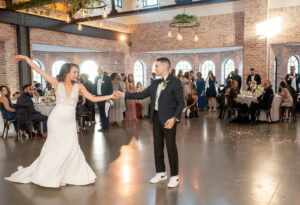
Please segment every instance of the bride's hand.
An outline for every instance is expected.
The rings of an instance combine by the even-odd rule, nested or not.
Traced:
[[[120,98],[120,96],[116,90],[114,93],[113,91],[113,94],[111,96],[112,99],[116,99]]]
[[[124,97],[125,95],[125,93],[123,92],[117,91],[117,92],[120,97]]]
[[[18,63],[20,61],[25,60],[26,61],[30,59],[26,56],[22,55],[17,55],[15,56],[14,56],[12,60],[13,60],[14,63]]]

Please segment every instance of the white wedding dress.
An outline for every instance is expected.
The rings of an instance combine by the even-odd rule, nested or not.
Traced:
[[[75,116],[78,97],[78,87],[76,83],[73,87],[68,100],[63,83],[59,83],[56,93],[57,104],[51,113],[48,119],[48,136],[39,156],[31,165],[25,168],[19,166],[17,171],[5,179],[13,182],[24,183],[31,183],[31,182],[44,187],[54,187],[52,188],[63,186],[67,184],[76,185],[87,185],[95,182],[96,176],[90,167],[87,163],[79,145],[76,126],[76,120]]]

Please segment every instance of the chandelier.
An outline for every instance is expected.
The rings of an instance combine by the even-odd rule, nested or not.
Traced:
[[[172,21],[169,25],[169,30],[168,35],[171,39],[172,35],[171,28],[174,28],[178,30],[177,35],[177,40],[181,41],[183,40],[183,36],[181,32],[182,29],[190,29],[188,28],[195,30],[194,40],[196,43],[199,39],[197,32],[197,29],[200,25],[198,21],[197,22],[197,17],[193,15],[181,14],[179,14],[175,16]]]
[[[66,7],[67,13],[66,18],[66,22],[69,23],[76,22],[75,16],[80,12],[81,19],[88,19],[91,14],[92,14],[94,10],[103,9],[102,16],[100,17],[100,29],[103,22],[101,20],[107,18],[108,16],[106,9],[107,5],[103,0],[46,0],[48,1],[42,0],[32,0],[24,1],[18,0],[9,7],[7,8],[16,11],[25,9],[26,11],[30,10],[35,13],[48,16],[57,9],[57,4],[62,4]],[[79,21],[78,26],[78,30],[83,29],[81,24]],[[114,8],[113,0],[111,0],[112,8]]]

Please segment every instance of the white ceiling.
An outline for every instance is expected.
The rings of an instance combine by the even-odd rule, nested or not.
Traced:
[[[197,49],[179,50],[175,50],[161,51],[145,52],[146,53],[150,53],[167,54],[187,54],[204,53],[212,53],[219,52],[232,51],[241,50],[244,48],[242,47],[239,46],[235,47],[231,47],[213,48],[209,48]]]
[[[73,52],[77,53],[94,52],[103,52],[105,51],[98,50],[84,49],[78,48],[66,47],[60,46],[48,45],[36,44],[32,44],[32,50],[35,51],[53,52]]]

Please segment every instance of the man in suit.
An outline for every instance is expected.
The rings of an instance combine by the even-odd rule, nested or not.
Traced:
[[[87,74],[84,73],[80,74],[80,81],[84,86],[87,90],[89,92],[92,94],[94,94],[94,87],[93,83],[89,80],[88,81],[89,77]],[[87,99],[86,100],[85,104],[84,106],[86,110],[89,108],[89,103],[90,104],[93,106],[90,106],[91,108],[90,112],[92,112],[92,117],[91,121],[95,122],[95,114],[94,103],[93,103]],[[84,122],[83,122],[84,125],[86,123]],[[85,119],[83,120],[85,121]]]
[[[109,76],[105,75],[104,71],[102,67],[99,67],[98,70],[99,77],[98,75],[95,79],[94,88],[94,92],[96,96],[100,96],[111,95],[113,92],[113,87],[111,78]],[[105,106],[106,102],[105,101],[103,102],[99,102],[98,105],[100,114],[100,118],[102,122],[102,129],[98,130],[100,132],[106,133],[108,132],[109,124],[109,114],[107,117],[105,111]]]
[[[261,78],[259,74],[255,73],[255,69],[254,68],[250,68],[250,75],[248,75],[246,83],[247,83],[249,89],[250,87],[250,86],[252,82],[252,81],[256,81],[256,84],[259,85],[261,84]]]
[[[238,69],[235,69],[234,72],[230,73],[232,74],[228,76],[228,79],[234,80],[238,82],[238,88],[240,91],[242,84],[242,79],[240,75],[238,73]]]
[[[23,92],[17,101],[17,104],[26,104],[30,106],[31,108],[31,117],[32,121],[38,122],[42,121],[43,125],[43,138],[47,137],[46,136],[47,130],[47,121],[48,117],[35,110],[33,101],[32,100],[33,95],[34,91],[33,86],[30,84],[28,84],[23,86]],[[28,117],[29,116],[26,116],[27,120],[29,120]],[[20,109],[20,112],[22,112],[22,109]]]
[[[294,88],[294,91],[295,89],[298,93],[299,91],[300,75],[296,73],[295,72],[295,66],[291,66],[290,69],[291,73],[290,71],[290,74],[287,74],[285,78],[286,81],[288,85]]]
[[[178,165],[178,154],[176,144],[176,132],[177,122],[179,122],[184,105],[183,89],[181,81],[168,73],[171,66],[170,61],[166,58],[158,58],[155,65],[156,74],[162,78],[157,80],[156,80],[144,91],[137,93],[125,93],[125,99],[143,99],[150,96],[151,100],[150,111],[150,119],[153,124],[154,149],[156,172],[158,173],[149,181],[152,183],[157,183],[167,179],[166,170],[164,160],[164,142],[165,140],[167,149],[171,172],[171,177],[167,187],[175,187],[179,184]]]
[[[266,109],[268,105],[268,101],[271,95],[274,95],[274,92],[271,86],[271,85],[270,81],[266,80],[263,85],[264,85],[264,90],[263,94],[258,97],[257,99],[252,102],[249,109],[249,113],[251,113],[251,122],[254,122],[255,120],[255,114],[257,109]]]

